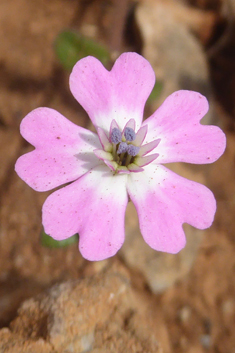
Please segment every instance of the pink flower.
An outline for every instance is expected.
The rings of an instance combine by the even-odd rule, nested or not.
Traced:
[[[145,241],[154,249],[171,253],[176,253],[184,247],[186,239],[181,225],[186,222],[199,229],[205,229],[212,224],[216,208],[216,203],[212,192],[204,186],[179,176],[161,164],[176,162],[183,162],[199,164],[212,163],[221,156],[225,148],[225,135],[218,127],[201,125],[199,121],[208,111],[208,100],[199,93],[188,91],[178,91],[169,96],[157,111],[142,123],[144,105],[154,85],[155,79],[154,72],[149,63],[141,56],[135,53],[124,53],[116,61],[111,71],[107,71],[95,57],[87,57],[77,62],[70,76],[70,86],[72,93],[88,114],[97,131],[98,135],[74,124],[56,111],[48,108],[39,108],[26,115],[21,124],[21,135],[36,148],[19,158],[16,164],[16,172],[29,186],[38,191],[46,191],[68,183],[65,187],[61,188],[50,195],[43,205],[42,216],[45,232],[58,241],[79,233],[79,250],[85,258],[91,260],[100,260],[113,256],[120,248],[124,241],[124,220],[128,197],[132,200],[138,212],[140,229]]]

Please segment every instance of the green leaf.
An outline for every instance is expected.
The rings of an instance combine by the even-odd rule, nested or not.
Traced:
[[[58,58],[61,63],[66,70],[71,70],[77,61],[86,56],[91,55],[95,57],[101,61],[106,66],[110,60],[110,56],[109,52],[105,47],[91,39],[85,37],[78,33],[71,31],[67,30],[60,33],[57,37],[55,41],[55,51]]]
[[[41,234],[41,242],[42,246],[52,248],[56,248],[65,247],[73,244],[78,242],[78,234],[76,234],[67,239],[59,241],[58,241],[54,239],[50,236],[44,232],[44,229]]]
[[[147,101],[147,103],[151,104],[152,103],[157,99],[158,99],[162,91],[163,87],[163,82],[159,81],[156,81],[156,82],[152,91]]]

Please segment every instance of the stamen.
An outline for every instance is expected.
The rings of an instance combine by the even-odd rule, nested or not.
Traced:
[[[124,131],[124,134],[126,141],[130,142],[135,140],[136,135],[134,130],[132,128],[128,127],[126,127]]]
[[[122,140],[122,135],[121,131],[117,128],[113,128],[111,132],[111,136],[110,139],[112,143],[117,144],[121,142]]]
[[[126,152],[128,147],[127,143],[123,142],[122,141],[119,145],[117,152],[117,154],[121,154]]]
[[[140,149],[141,148],[136,146],[129,144],[131,145],[128,145],[127,149],[127,153],[131,156],[133,156],[133,157],[137,155]]]

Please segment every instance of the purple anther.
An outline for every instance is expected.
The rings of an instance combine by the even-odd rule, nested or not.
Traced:
[[[126,127],[124,131],[124,134],[126,141],[130,142],[135,140],[136,136],[135,132],[132,128],[128,127]]]
[[[117,128],[116,127],[112,129],[110,139],[112,143],[117,144],[121,142],[122,140],[122,135],[121,131]]]
[[[117,154],[121,154],[126,152],[127,151],[127,147],[128,147],[127,143],[123,142],[121,142],[118,147]]]
[[[136,146],[129,144],[131,145],[128,145],[127,149],[127,153],[131,156],[136,156],[138,153],[140,149],[141,148]]]

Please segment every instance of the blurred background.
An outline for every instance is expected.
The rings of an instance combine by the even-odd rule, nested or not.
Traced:
[[[235,145],[235,0],[33,0],[0,0],[0,227],[0,352],[87,352],[100,353],[111,352],[224,353],[235,353],[235,181],[234,177]],[[179,164],[171,167],[179,174],[207,185],[214,193],[217,200],[217,212],[214,224],[209,230],[202,232],[185,225],[187,247],[177,255],[169,255],[155,252],[144,243],[138,228],[138,221],[133,205],[128,205],[126,220],[126,241],[120,252],[113,258],[97,263],[90,263],[82,258],[77,248],[77,241],[68,247],[42,242],[41,207],[49,193],[37,193],[28,187],[13,171],[16,158],[32,149],[19,133],[19,125],[24,116],[33,109],[42,106],[54,108],[75,123],[86,128],[93,129],[87,115],[69,92],[68,78],[74,63],[81,58],[88,55],[97,56],[109,70],[117,57],[124,51],[134,51],[140,53],[151,63],[156,75],[156,85],[146,105],[145,118],[157,109],[167,96],[178,89],[196,90],[209,98],[210,110],[203,122],[220,126],[227,134],[227,148],[224,155],[211,166],[192,166]]]

